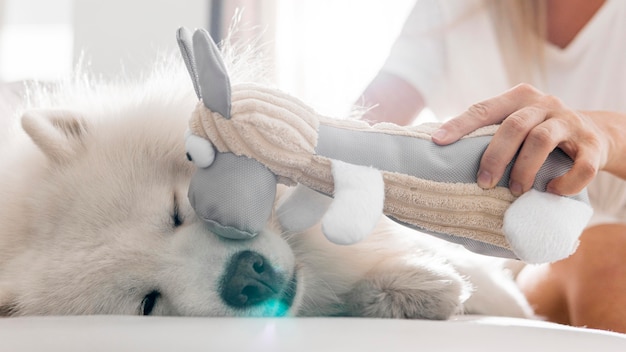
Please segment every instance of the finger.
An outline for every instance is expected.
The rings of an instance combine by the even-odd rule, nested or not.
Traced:
[[[540,109],[532,107],[527,107],[519,110],[508,116],[497,130],[482,157],[477,177],[478,185],[483,188],[493,188],[502,177],[507,166],[519,151],[530,131],[545,120],[546,116],[545,112]],[[516,187],[514,194],[520,195],[523,188],[517,189]],[[541,161],[533,161],[536,163]]]
[[[435,143],[441,145],[446,145],[457,141],[462,137],[481,127],[493,124],[499,122],[511,112],[507,105],[511,102],[503,101],[503,97],[498,97],[497,100],[490,99],[473,105],[462,114],[444,123],[438,130],[433,133],[432,138]]]
[[[450,144],[478,128],[502,122],[509,115],[523,107],[530,104],[532,100],[542,94],[532,86],[525,84],[521,84],[502,94],[478,103],[471,106],[467,111],[443,124],[438,130],[433,133],[432,138],[435,143],[441,145],[445,145]]]
[[[538,172],[547,159],[549,155],[567,136],[567,130],[563,128],[561,123],[553,119],[549,119],[544,122],[534,127],[528,134],[519,152],[516,160],[511,171],[509,182],[509,187],[512,194],[518,196],[531,189],[535,181]]]
[[[600,166],[600,161],[599,154],[591,149],[581,149],[581,150],[575,159],[572,168],[565,174],[550,181],[547,186],[547,191],[551,193],[562,195],[574,195],[580,193],[593,179],[596,176]]]

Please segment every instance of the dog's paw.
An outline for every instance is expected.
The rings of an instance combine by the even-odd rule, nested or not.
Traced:
[[[388,318],[423,319],[441,320],[449,318],[453,314],[462,312],[462,305],[464,300],[469,294],[469,285],[454,269],[443,263],[436,264],[410,263],[400,259],[393,259],[381,263],[371,270],[364,278],[357,282],[345,298],[345,302],[348,315],[355,316]]]
[[[472,314],[515,317],[526,318],[537,318],[531,306],[522,292],[515,282],[515,277],[524,265],[523,263],[511,260],[505,260],[498,258],[482,258],[475,266],[467,265],[461,269],[457,268],[462,274],[470,277],[474,291],[471,296],[464,304],[465,313]]]

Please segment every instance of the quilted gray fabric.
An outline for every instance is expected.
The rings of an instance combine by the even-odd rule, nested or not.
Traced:
[[[480,160],[476,157],[482,155],[492,136],[483,136],[466,138],[446,147],[439,146],[429,140],[409,137],[363,131],[349,130],[320,124],[318,144],[316,148],[316,154],[330,158],[365,166],[371,166],[380,170],[405,174],[432,181],[451,183],[475,183]],[[561,175],[568,171],[574,162],[560,149],[556,149],[550,155],[538,173],[533,188],[545,192],[547,183],[552,179]],[[512,162],[507,168],[497,186],[508,187]],[[571,198],[583,201],[589,202],[585,191]]]
[[[244,239],[253,237],[264,228],[271,214],[276,192],[276,176],[264,166],[253,159],[228,153],[217,153],[215,159],[211,167],[197,170],[192,179],[188,193],[190,201],[198,216],[205,220],[211,231],[223,237],[234,239]]]

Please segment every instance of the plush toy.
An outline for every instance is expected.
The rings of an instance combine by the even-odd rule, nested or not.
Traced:
[[[300,101],[277,90],[254,84],[231,85],[219,49],[204,30],[189,31],[181,27],[177,34],[178,43],[200,101],[192,115],[186,140],[188,156],[198,167],[189,187],[189,198],[196,212],[218,235],[233,239],[252,238],[264,227],[272,211],[277,184],[298,185],[293,193],[277,210],[279,220],[288,232],[303,230],[321,221],[323,234],[337,244],[349,244],[359,241],[370,233],[383,213],[399,223],[462,245],[473,251],[489,255],[521,259],[530,263],[550,262],[567,257],[576,250],[579,236],[592,214],[585,191],[575,196],[567,197],[546,193],[547,182],[571,169],[572,160],[558,148],[552,152],[538,173],[532,190],[519,197],[514,197],[507,188],[511,165],[495,189],[480,189],[475,182],[479,161],[497,126],[483,128],[449,146],[436,146],[429,136],[436,126],[428,125],[405,127],[385,123],[371,126],[362,121],[331,119],[320,115]]]

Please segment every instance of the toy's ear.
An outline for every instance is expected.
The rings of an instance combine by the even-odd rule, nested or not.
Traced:
[[[193,49],[192,37],[191,33],[188,29],[184,27],[180,27],[177,32],[177,40],[181,54],[191,78],[194,89],[198,98],[201,99],[200,90],[198,82],[198,77],[194,54]]]
[[[48,158],[57,163],[63,163],[71,159],[79,148],[83,145],[83,138],[87,130],[85,121],[78,113],[65,110],[54,110],[30,110],[24,113],[21,120],[22,127],[34,142],[44,153]]]
[[[220,51],[207,32],[203,29],[196,30],[192,36],[185,27],[178,29],[177,38],[181,52],[191,77],[196,93],[206,107],[212,111],[217,112],[226,118],[230,118],[231,98],[231,87],[226,68],[221,56]]]

